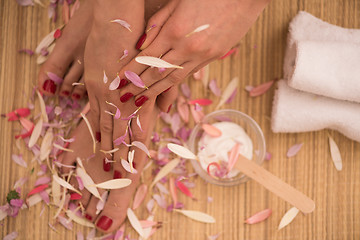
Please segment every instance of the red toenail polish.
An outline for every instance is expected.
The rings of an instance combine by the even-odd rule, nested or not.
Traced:
[[[135,102],[135,105],[138,107],[142,106],[148,99],[148,97],[144,96],[139,97]]]
[[[92,221],[92,216],[91,216],[86,213],[85,216],[85,218],[89,220],[90,221]]]
[[[79,94],[75,93],[73,93],[72,96],[73,99],[78,100],[79,100],[81,96]]]
[[[133,168],[136,169],[136,164],[137,163],[133,162]]]
[[[56,39],[60,38],[62,34],[61,29],[56,29],[56,32],[55,30],[53,37],[54,35],[55,40]]]
[[[136,45],[136,49],[139,50],[145,41],[147,36],[147,35],[145,32],[139,39]]]
[[[121,89],[122,88],[128,84],[128,81],[125,79],[121,79],[120,83],[117,89]]]
[[[113,179],[117,179],[122,178],[122,174],[118,171],[115,170],[114,173]]]
[[[100,132],[96,132],[96,140],[99,142],[101,142],[101,133]]]
[[[65,90],[66,91],[62,91],[61,93],[62,95],[69,96],[70,92]]]
[[[170,87],[165,90],[162,92],[164,93],[170,90],[172,88]]]
[[[167,113],[169,113],[172,107],[172,104],[170,104],[168,108]]]
[[[113,220],[110,218],[106,216],[101,216],[101,217],[97,223],[96,226],[101,229],[105,231],[109,229],[112,224]]]
[[[129,93],[126,93],[120,97],[120,101],[123,103],[128,101],[128,100],[134,96],[133,94],[128,92]]]
[[[70,200],[78,200],[82,198],[82,195],[81,195],[77,193],[71,193],[70,196]]]
[[[55,83],[51,80],[50,79],[46,80],[43,84],[43,88],[44,90],[53,94],[55,94],[56,90],[56,88],[57,88]]]
[[[103,167],[104,171],[109,172],[111,169],[111,163],[110,162],[106,162],[104,157],[103,162]]]

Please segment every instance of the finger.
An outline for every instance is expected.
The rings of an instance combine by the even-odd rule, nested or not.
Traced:
[[[73,63],[68,72],[65,76],[64,80],[60,88],[59,95],[62,96],[69,96],[72,91],[73,87],[72,84],[79,81],[84,70],[82,64],[78,64],[77,62],[73,62]]]
[[[82,99],[86,91],[86,88],[84,82],[84,77],[83,75],[79,82],[80,85],[76,85],[73,90],[72,95],[72,99],[77,100]]]
[[[169,68],[162,70],[158,68],[154,67],[155,68],[147,68],[140,76],[145,85],[145,86],[150,87],[157,82],[162,80],[163,79],[171,73],[177,69],[173,68]],[[135,96],[144,91],[144,89],[138,87],[133,84],[128,84],[128,85],[122,88],[120,92],[120,99],[124,99],[125,94],[129,95],[129,93],[134,96]],[[163,58],[162,59],[167,62],[177,65],[181,65],[185,62],[184,61],[179,55],[177,52],[172,50],[165,54]],[[135,101],[137,107],[139,107],[142,105],[138,105]]]
[[[166,22],[168,18],[169,18],[179,2],[178,0],[171,0],[162,8],[150,18],[147,24],[146,31],[139,39],[136,45],[136,49],[144,50],[146,47],[150,45],[157,36],[159,33],[162,27]]]
[[[178,95],[178,86],[172,86],[174,87],[170,87],[170,89],[163,92],[157,97],[156,102],[157,105],[160,110],[160,111],[164,112],[169,113],[172,107],[173,102],[175,101]]]
[[[105,111],[112,112],[110,108],[108,107],[106,103],[101,103],[101,107],[102,111],[100,114],[100,118],[101,146],[101,151],[109,151],[113,149],[113,136],[113,116],[105,112]],[[111,172],[111,163],[106,160],[112,160],[112,155],[108,153],[104,153],[102,161],[103,165],[103,170],[107,172]]]

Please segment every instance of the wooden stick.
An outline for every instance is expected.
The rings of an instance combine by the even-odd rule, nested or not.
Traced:
[[[286,183],[257,164],[240,154],[239,158],[235,165],[235,169],[236,168],[249,177],[256,181],[262,185],[267,189],[294,206],[304,213],[311,213],[315,209],[315,205],[314,201],[293,187]]]

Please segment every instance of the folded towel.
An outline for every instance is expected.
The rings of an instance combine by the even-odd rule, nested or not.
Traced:
[[[297,89],[339,99],[360,102],[360,29],[347,29],[327,23],[315,17],[308,13],[301,11],[292,21],[289,27],[288,42],[285,55],[284,64],[284,78],[288,80],[288,85]]]
[[[280,80],[278,83],[278,87],[275,93],[272,112],[272,132],[303,132],[319,130],[326,128],[337,130],[346,136],[352,139],[360,142],[360,104],[352,102],[333,99],[300,91],[292,88],[288,86],[285,80]]]

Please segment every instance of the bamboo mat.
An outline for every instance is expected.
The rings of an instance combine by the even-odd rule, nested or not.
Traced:
[[[253,181],[234,187],[220,187],[207,184],[200,179],[195,179],[196,187],[193,194],[200,200],[194,201],[181,194],[180,199],[188,209],[200,210],[208,213],[216,218],[216,224],[207,224],[197,223],[175,213],[169,213],[159,208],[156,213],[156,220],[163,222],[163,227],[157,231],[152,239],[179,240],[206,239],[206,234],[221,233],[219,239],[229,240],[250,239],[360,239],[360,145],[333,131],[324,131],[296,134],[273,134],[270,129],[270,119],[273,90],[265,95],[251,99],[243,89],[247,85],[256,85],[282,76],[282,65],[286,41],[287,28],[290,21],[299,10],[304,10],[330,23],[349,28],[360,28],[360,0],[273,0],[262,14],[241,43],[239,53],[222,61],[216,61],[210,65],[210,78],[216,78],[223,89],[233,77],[239,77],[241,83],[235,100],[226,107],[242,111],[253,117],[263,129],[268,150],[273,156],[271,160],[264,163],[264,167],[315,200],[316,208],[314,212],[307,215],[299,214],[291,224],[282,230],[277,230],[281,217],[291,206],[267,191]],[[17,49],[26,48],[34,49],[42,38],[57,26],[48,20],[46,10],[38,6],[32,7],[19,7],[15,0],[0,0],[0,89],[1,95],[0,114],[25,105],[32,88],[36,83],[38,67],[36,63],[36,58],[17,53]],[[30,209],[21,211],[17,218],[8,218],[0,222],[0,237],[16,230],[19,234],[18,239],[74,239],[78,230],[90,231],[76,225],[73,231],[67,231],[62,227],[57,227],[58,234],[47,226],[54,213],[54,209],[46,209],[41,217],[42,204],[38,205]],[[0,123],[0,205],[5,204],[6,195],[16,180],[30,172],[32,164],[26,169],[18,167],[11,160],[11,153],[20,153],[15,146],[14,134],[19,128],[19,124],[12,124],[1,118]],[[340,149],[343,159],[343,171],[337,172],[331,160],[328,144],[328,133],[334,138]],[[270,208],[274,211],[270,219],[255,225],[244,225],[244,219],[265,208]],[[190,81],[194,97],[206,96],[218,101],[197,82]],[[293,158],[286,158],[287,149],[294,144],[305,143],[300,152]],[[32,187],[35,177],[23,189],[24,194]],[[24,158],[30,160],[32,156],[23,150]],[[145,212],[136,211],[140,218],[146,216]],[[207,195],[215,200],[211,203],[207,203]],[[210,113],[212,107],[205,110]],[[131,231],[133,237],[138,235]]]

